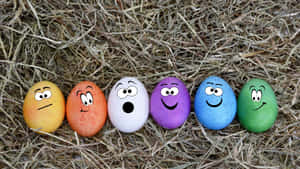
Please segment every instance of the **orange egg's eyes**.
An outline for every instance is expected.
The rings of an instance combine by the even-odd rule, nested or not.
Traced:
[[[91,93],[89,92],[85,93],[87,94],[81,94],[80,96],[82,104],[84,104],[86,106],[93,104],[93,97]]]

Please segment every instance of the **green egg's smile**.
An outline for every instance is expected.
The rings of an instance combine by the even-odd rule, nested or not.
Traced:
[[[268,103],[264,102],[259,106],[259,107],[254,110],[259,110],[260,109],[266,104]]]

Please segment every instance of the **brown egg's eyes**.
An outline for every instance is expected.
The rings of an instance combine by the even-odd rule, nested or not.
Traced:
[[[93,98],[91,93],[89,92],[87,92],[86,96],[88,100],[88,104],[93,104]]]

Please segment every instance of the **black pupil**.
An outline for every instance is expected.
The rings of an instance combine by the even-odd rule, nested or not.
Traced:
[[[47,94],[44,94],[45,99],[47,96]]]
[[[214,92],[214,89],[211,89],[211,92]]]
[[[260,100],[259,96],[257,99],[258,100]]]
[[[166,94],[169,94],[169,91],[166,91]]]
[[[174,94],[174,91],[171,91],[171,94]]]
[[[253,97],[253,100],[255,100],[255,97]]]
[[[92,103],[92,100],[89,100],[89,103]]]
[[[128,92],[125,90],[123,90],[123,93],[126,94]]]
[[[87,105],[87,102],[85,100],[84,104]]]
[[[213,92],[218,93],[218,90],[216,90]]]
[[[40,98],[43,98],[42,94],[41,96],[40,94]]]
[[[130,90],[129,88],[128,93],[131,93],[131,89]]]

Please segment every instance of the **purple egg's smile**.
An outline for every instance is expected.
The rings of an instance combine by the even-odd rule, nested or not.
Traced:
[[[171,110],[175,109],[177,107],[178,103],[174,104],[176,105],[171,106],[167,105],[163,100],[162,98],[161,100],[162,104],[168,109]]]
[[[223,101],[222,97],[221,100],[219,103],[215,105],[211,104],[206,100],[207,105],[211,107],[217,107],[221,105]]]

